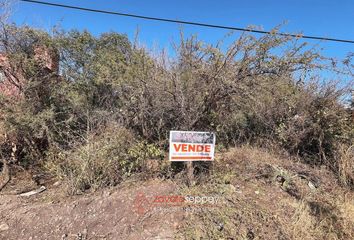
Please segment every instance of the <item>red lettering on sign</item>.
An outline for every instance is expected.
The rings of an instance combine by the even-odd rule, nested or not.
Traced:
[[[195,152],[196,150],[196,145],[189,145],[188,147],[188,151],[191,152]]]
[[[181,144],[173,144],[176,151],[177,152],[179,152],[181,147]]]
[[[174,147],[176,152],[204,152],[209,153],[211,150],[211,146],[209,145],[191,144],[173,144]]]
[[[197,150],[195,151],[199,152],[203,152],[204,147],[201,145],[197,145]]]

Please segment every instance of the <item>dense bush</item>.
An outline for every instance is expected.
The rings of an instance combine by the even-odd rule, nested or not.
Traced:
[[[353,149],[354,123],[349,110],[344,107],[343,98],[347,97],[348,89],[337,83],[343,75],[349,76],[353,67],[348,57],[342,64],[322,57],[314,48],[293,38],[271,34],[259,37],[243,34],[224,50],[221,41],[215,45],[206,44],[193,37],[188,39],[182,38],[180,43],[175,45],[175,51],[172,57],[157,53],[151,54],[145,49],[131,44],[126,36],[115,33],[106,33],[96,38],[86,31],[58,32],[53,36],[33,29],[6,26],[7,37],[0,38],[0,49],[8,54],[15,69],[21,69],[28,81],[22,90],[23,98],[15,102],[6,96],[1,98],[1,121],[8,136],[2,145],[3,151],[9,153],[9,141],[18,145],[16,152],[19,162],[28,164],[48,159],[47,150],[51,151],[50,158],[57,158],[70,165],[67,169],[59,167],[58,176],[75,176],[75,188],[82,189],[115,183],[127,172],[142,170],[134,165],[138,159],[149,157],[136,155],[132,149],[140,148],[132,140],[137,136],[149,143],[155,143],[166,149],[169,130],[208,130],[217,132],[218,142],[227,146],[245,142],[265,145],[269,143],[279,145],[291,153],[299,155],[307,162],[314,165],[325,164],[342,176],[343,182],[351,185],[353,171],[343,159],[352,154],[340,149]],[[60,76],[42,71],[33,57],[32,47],[41,44],[60,52]],[[115,136],[105,134],[93,137],[98,129],[102,132],[112,124],[118,124],[124,128]],[[320,71],[332,71],[336,81],[324,81]],[[54,149],[58,149],[57,155],[53,157]],[[70,158],[74,160],[70,164],[65,160]]]
[[[158,148],[153,145],[145,143],[134,138],[133,134],[121,127],[115,126],[109,126],[102,132],[97,135],[90,135],[85,144],[74,146],[70,150],[66,151],[59,149],[51,149],[47,155],[47,160],[45,164],[47,170],[66,182],[68,185],[67,191],[72,194],[79,193],[89,189],[97,189],[106,186],[114,186],[125,178],[130,176],[135,173],[146,171],[147,160],[153,158],[160,157],[162,153]]]

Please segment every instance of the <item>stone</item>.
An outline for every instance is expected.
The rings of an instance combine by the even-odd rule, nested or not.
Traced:
[[[315,190],[317,188],[315,184],[311,181],[310,182],[309,180],[308,185],[311,190]]]
[[[0,232],[5,231],[7,231],[9,228],[8,224],[7,224],[3,222],[3,223],[0,224]]]
[[[60,185],[62,183],[60,181],[56,181],[53,185],[54,187],[55,185],[55,187]]]

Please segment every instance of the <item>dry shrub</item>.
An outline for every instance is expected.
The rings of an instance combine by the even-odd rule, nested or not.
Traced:
[[[46,164],[46,168],[55,175],[64,181],[67,185],[68,194],[75,194],[83,192],[89,189],[94,190],[107,186],[114,186],[125,178],[130,176],[135,173],[143,171],[146,165],[146,159],[159,156],[162,153],[156,147],[137,140],[132,133],[124,128],[115,126],[116,127],[109,127],[98,135],[91,135],[88,139],[88,143],[71,148],[74,150],[54,152],[53,150],[48,156],[48,160]]]
[[[349,193],[344,194],[344,197],[342,197],[337,200],[337,204],[341,215],[343,229],[346,231],[349,240],[354,238],[354,194],[351,192],[347,192]]]
[[[354,145],[352,145],[348,147],[348,145],[340,144],[336,153],[336,161],[338,165],[338,172],[340,181],[345,185],[354,188]]]
[[[5,129],[4,124],[1,120],[0,122],[0,143],[1,145],[4,141],[5,143],[6,138],[4,137],[6,137],[6,133]]]
[[[138,64],[132,64],[124,86],[118,90],[122,104],[121,112],[125,119],[124,124],[145,138],[153,141],[166,142],[167,132],[172,129],[189,130],[209,130],[217,132],[218,142],[227,146],[240,143],[257,143],[263,146],[276,144],[292,154],[301,156],[305,162],[315,165],[325,164],[336,170],[334,155],[335,147],[338,142],[347,142],[351,140],[353,126],[348,120],[350,114],[341,101],[348,93],[348,89],[339,85],[341,75],[332,81],[325,81],[315,74],[316,70],[323,69],[338,71],[315,50],[293,39],[272,35],[256,38],[247,35],[243,35],[222,51],[221,44],[212,45],[203,42],[194,37],[183,39],[176,46],[176,57],[171,60],[161,55],[161,59],[151,57],[144,48],[132,54]],[[280,53],[275,55],[273,49],[286,48]]]
[[[291,222],[292,228],[289,232],[292,236],[296,237],[299,239],[313,239],[313,232],[311,231],[316,221],[313,217],[309,216],[309,208],[305,201],[301,201],[294,206],[292,206],[296,208],[295,212],[292,217]]]
[[[291,223],[288,227],[293,239],[352,239],[354,235],[353,220],[349,218],[354,214],[350,211],[352,207],[348,201],[343,201],[342,194],[337,195],[338,199],[328,198],[321,196],[317,198],[309,195],[300,201],[293,204],[293,206],[296,210],[291,219]],[[349,212],[343,212],[348,210]]]

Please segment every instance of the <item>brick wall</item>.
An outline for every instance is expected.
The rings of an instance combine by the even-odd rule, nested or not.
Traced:
[[[5,54],[0,54],[0,93],[6,95],[4,96],[19,97],[21,94],[21,90],[26,82],[26,81],[21,72],[20,68],[11,64],[8,58]],[[35,46],[33,50],[34,54],[33,58],[34,58],[43,69],[44,70],[58,74],[59,69],[59,54],[54,50],[48,48],[44,46]]]

